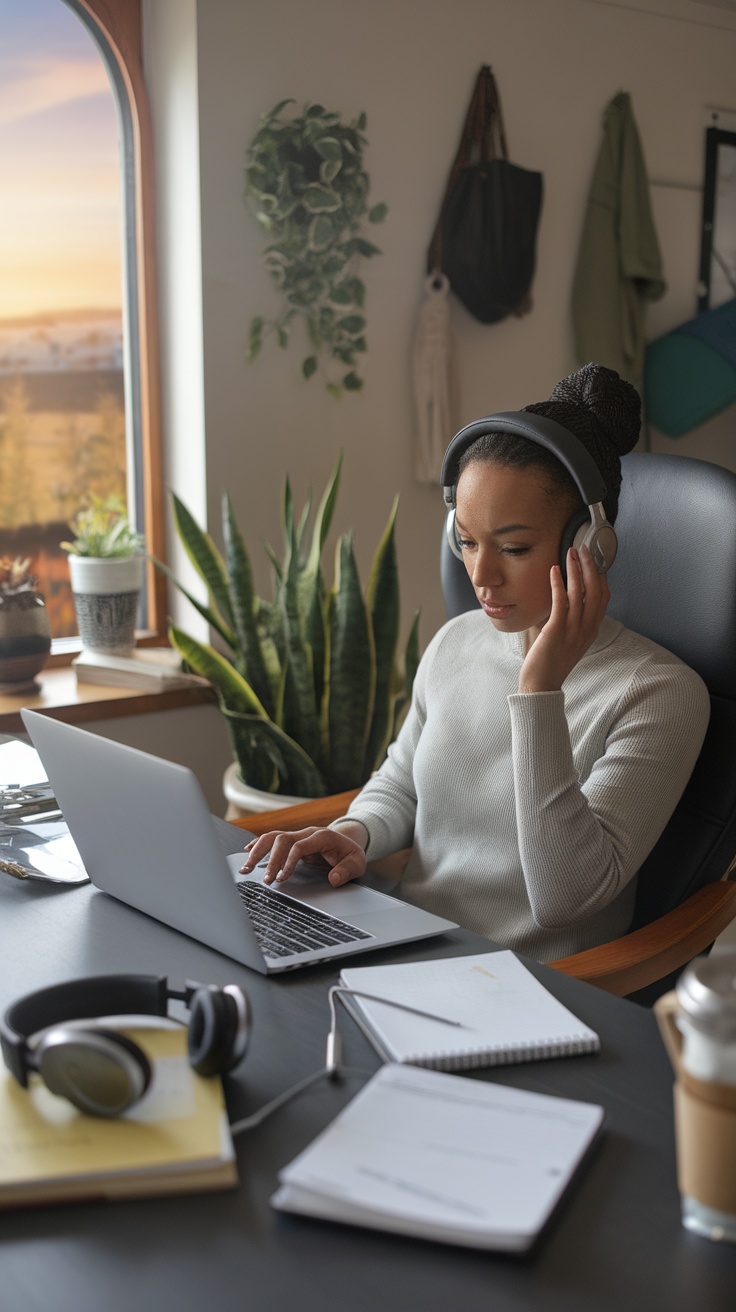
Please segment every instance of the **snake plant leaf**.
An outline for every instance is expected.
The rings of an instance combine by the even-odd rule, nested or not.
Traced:
[[[312,608],[315,590],[323,590],[322,584],[318,586],[317,581],[321,576],[321,559],[325,541],[330,528],[340,484],[343,456],[340,452],[334,469],[327,484],[316,513],[309,552],[299,578],[299,591],[300,611],[305,621]]]
[[[224,624],[220,617],[215,611],[201,603],[178,581],[169,567],[152,555],[149,555],[149,559],[158,570],[167,577],[196,610],[200,613],[207,622],[220,636],[223,640],[233,651],[236,649],[237,641],[235,634]]]
[[[239,650],[239,662],[243,671],[247,670],[250,683],[269,716],[273,716],[275,707],[274,689],[264,659],[256,621],[256,600],[250,560],[235,519],[229,496],[224,492],[222,499],[223,536],[225,544],[229,594]]]
[[[171,643],[180,653],[189,666],[198,674],[209,681],[227,707],[242,713],[251,713],[267,720],[267,712],[249,683],[233,666],[228,660],[209,645],[201,643],[171,623],[169,627],[169,638]]]
[[[296,534],[297,548],[300,555],[306,529],[311,513],[313,496],[311,487],[308,488],[304,507],[297,526]]]
[[[260,757],[261,768],[266,760],[278,772],[280,792],[305,797],[325,797],[327,790],[325,784],[314,764],[300,746],[276,725],[257,716],[225,710],[237,758],[242,761],[243,755],[251,759]],[[249,772],[248,783],[253,782]]]
[[[313,653],[305,638],[304,625],[299,605],[299,579],[300,571],[295,528],[291,520],[291,535],[287,544],[280,601],[282,608],[286,641],[286,675],[284,695],[284,730],[300,742],[309,756],[319,764],[322,754],[322,742],[313,676]]]
[[[393,728],[394,693],[394,671],[400,619],[398,570],[395,539],[395,523],[399,500],[395,497],[387,525],[377,548],[366,590],[366,603],[372,626],[375,650],[376,672],[374,706],[366,749],[365,766],[366,777],[380,764]]]
[[[371,623],[361,589],[351,534],[344,534],[337,545],[334,589],[329,597],[328,618],[329,635],[327,664],[329,705],[327,720],[329,742],[328,783],[331,791],[340,792],[359,786],[364,780],[364,765],[366,741],[373,708],[375,685],[375,655]]]
[[[234,631],[235,625],[227,585],[227,578],[224,563],[210,536],[200,528],[186,507],[176,494],[172,494],[172,500],[176,527],[189,559],[204,582],[220,614],[229,628]]]
[[[391,736],[391,740],[396,737],[405,713],[408,708],[411,698],[413,686],[419,662],[419,644],[418,631],[420,612],[416,611],[404,652],[404,670],[403,687],[396,700]]]

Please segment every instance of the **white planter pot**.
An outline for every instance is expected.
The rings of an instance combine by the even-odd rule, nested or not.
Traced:
[[[134,646],[134,635],[143,576],[144,557],[140,554],[128,557],[106,558],[81,557],[69,554],[70,575],[80,636],[83,645],[87,650],[116,655],[130,654]]]
[[[250,787],[239,778],[237,762],[232,762],[226,769],[223,779],[223,791],[228,804],[225,818],[231,820],[243,818],[249,815],[259,814],[301,804],[312,799],[268,792]]]

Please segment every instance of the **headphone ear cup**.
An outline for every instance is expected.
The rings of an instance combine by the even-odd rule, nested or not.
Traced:
[[[195,1072],[203,1077],[226,1073],[240,1061],[245,1051],[249,1013],[246,995],[236,986],[227,986],[227,989],[201,988],[191,998],[188,1037],[189,1062]]]
[[[448,544],[453,555],[463,561],[463,554],[456,526],[456,511],[453,507],[447,515],[446,524],[446,535]]]
[[[590,514],[586,510],[577,512],[568,522],[563,531],[560,548],[560,564],[563,580],[567,587],[566,563],[568,550],[574,546],[579,546],[583,541],[587,531],[591,526]]]
[[[119,1115],[140,1099],[151,1083],[152,1073],[151,1066],[143,1050],[127,1036],[115,1031],[76,1028],[70,1025],[52,1030],[43,1036],[35,1052],[35,1065],[45,1084],[54,1093],[65,1098],[84,1113],[104,1117],[113,1117]]]

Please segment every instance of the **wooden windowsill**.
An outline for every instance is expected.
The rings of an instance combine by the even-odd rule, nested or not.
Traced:
[[[74,670],[70,668],[46,669],[37,676],[38,690],[0,694],[0,732],[7,733],[24,732],[24,727],[20,715],[21,708],[37,710],[65,722],[75,724],[104,719],[143,714],[200,704],[217,703],[214,690],[206,686],[195,686],[150,693],[134,689],[88,684],[78,684]]]

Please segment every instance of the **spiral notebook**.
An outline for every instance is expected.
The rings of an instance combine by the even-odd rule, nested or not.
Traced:
[[[339,980],[344,987],[415,1010],[405,1011],[376,999],[342,996],[348,1010],[385,1061],[452,1071],[594,1052],[600,1050],[599,1036],[576,1017],[547,990],[510,950],[406,964],[343,969]],[[431,1019],[415,1011],[433,1013]]]

